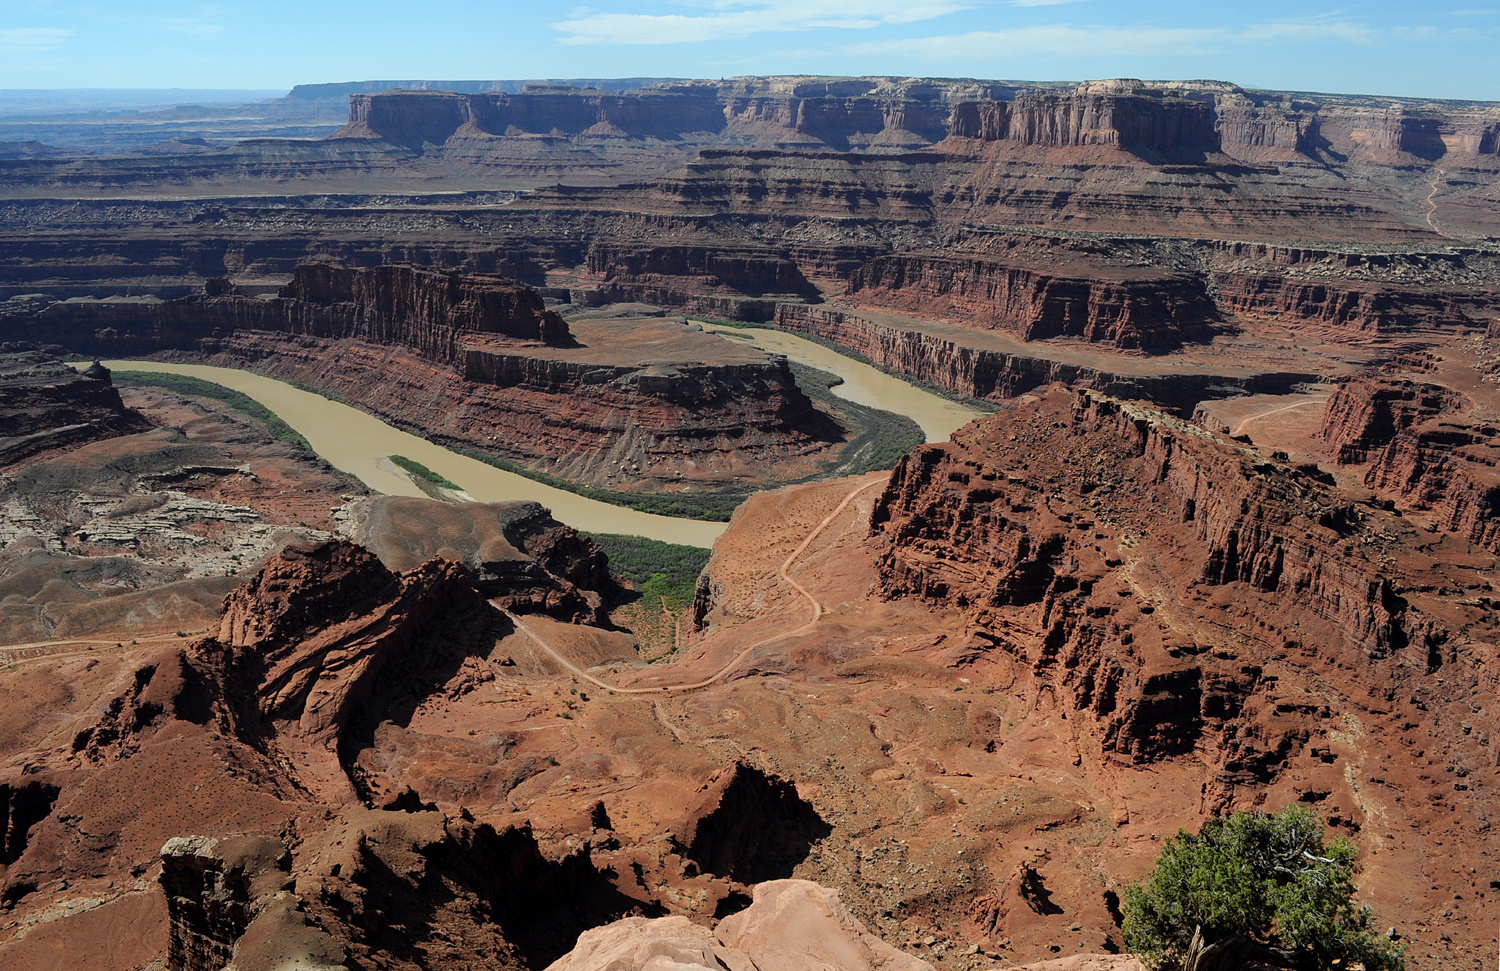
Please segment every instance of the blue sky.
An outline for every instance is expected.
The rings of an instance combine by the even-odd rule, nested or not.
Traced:
[[[662,0],[658,2],[572,4],[483,0],[266,0],[254,3],[204,3],[179,0],[0,0],[0,88],[145,87],[284,89],[296,83],[376,79],[465,79],[646,76],[716,77],[749,74],[888,74],[1050,80],[1120,77],[1222,79],[1253,87],[1500,100],[1500,0],[1341,3],[1144,0]]]

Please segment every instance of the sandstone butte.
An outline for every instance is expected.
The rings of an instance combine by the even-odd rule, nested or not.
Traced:
[[[599,88],[476,84],[457,91],[298,88],[287,100],[348,96],[349,123],[325,137],[94,155],[27,149],[0,167],[0,967],[111,968],[907,969],[1137,971],[1121,933],[1121,890],[1148,871],[1164,839],[1224,811],[1304,805],[1360,847],[1359,895],[1422,970],[1490,966],[1500,890],[1491,787],[1500,782],[1496,598],[1500,105],[1246,90],[1224,82],[1018,84],[954,79],[766,77]],[[426,437],[573,483],[643,496],[747,495],[702,571],[691,604],[644,603],[595,542],[534,505],[373,496],[239,403],[62,364],[76,358],[147,358],[242,367],[324,391]],[[997,410],[866,475],[836,477],[882,421],[830,406],[785,359],[695,328],[690,318],[763,324],[834,345],[895,373]]]

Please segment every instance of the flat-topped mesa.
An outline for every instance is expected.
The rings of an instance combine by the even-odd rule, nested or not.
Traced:
[[[970,81],[881,78],[752,78],[721,82],[675,82],[619,93],[563,86],[531,86],[519,93],[469,93],[399,90],[351,94],[349,122],[330,139],[384,141],[417,151],[448,148],[466,152],[501,139],[645,140],[703,147],[718,145],[884,152],[919,149],[954,136],[1049,147],[1099,146],[1120,148],[1152,161],[1199,161],[1220,149],[1211,96],[1184,97],[1177,91],[1132,82],[1083,85],[1076,89],[1022,90],[1014,86]]]
[[[1223,82],[1094,81],[1070,87],[1053,84],[1018,85],[947,79],[774,77],[662,83],[622,93],[557,85],[532,85],[519,93],[392,90],[351,94],[349,122],[330,139],[383,141],[417,151],[452,149],[468,154],[507,139],[538,143],[562,140],[667,142],[683,147],[816,148],[844,151],[897,152],[923,148],[951,137],[1045,148],[1112,147],[1154,163],[1203,162],[1216,155],[1249,161],[1346,160],[1401,164],[1450,156],[1458,162],[1500,154],[1500,109],[1485,105],[1251,91]]]
[[[320,264],[298,265],[291,282],[279,292],[279,301],[288,302],[287,330],[332,338],[358,338],[381,344],[405,344],[432,360],[457,362],[465,338],[489,336],[554,345],[569,343],[568,325],[554,312],[546,309],[541,297],[533,289],[500,276],[470,275],[401,264],[367,268],[351,268]]]
[[[726,124],[714,87],[655,88],[619,94],[561,86],[538,86],[517,94],[396,91],[350,95],[350,122],[332,135],[330,139],[381,139],[414,149],[443,145],[450,140],[484,140],[514,135],[675,140],[687,133],[718,133]]]
[[[411,149],[450,148],[468,152],[501,139],[602,141],[644,140],[685,145],[750,144],[762,147],[830,147],[842,150],[888,151],[924,147],[947,136],[952,104],[961,98],[993,97],[1014,92],[1012,87],[974,82],[884,78],[748,78],[722,82],[700,81],[670,82],[618,93],[557,85],[531,85],[519,93],[468,93],[398,90],[350,95],[350,121],[330,139],[382,140]]]
[[[1047,268],[1027,266],[982,255],[918,253],[875,257],[852,273],[846,295],[849,302],[956,319],[968,325],[1009,331],[1025,341],[1062,337],[1109,343],[1132,349],[1169,346],[1210,336],[1218,315],[1201,276],[1149,267],[1053,266]]]
[[[1186,98],[1156,89],[1098,90],[1085,86],[1072,93],[1031,93],[1018,95],[1013,102],[981,101],[955,105],[950,130],[954,136],[992,141],[1008,141],[1028,146],[1047,147],[1101,146],[1122,149],[1152,161],[1202,160],[1205,155],[1222,150],[1210,101]]]

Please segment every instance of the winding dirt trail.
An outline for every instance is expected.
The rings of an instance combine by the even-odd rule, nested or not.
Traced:
[[[0,666],[8,667],[25,661],[46,659],[51,660],[83,655],[91,652],[89,648],[79,651],[62,652],[54,649],[75,645],[87,645],[91,647],[123,648],[138,647],[161,641],[180,641],[185,643],[187,639],[206,633],[214,628],[205,628],[186,632],[181,635],[176,633],[150,636],[131,639],[128,643],[118,638],[105,640],[95,639],[71,639],[29,642],[0,646]]]
[[[1444,170],[1437,166],[1426,202],[1428,209],[1426,216],[1426,221],[1431,229],[1438,234],[1449,239],[1458,240],[1458,238],[1447,233],[1439,228],[1434,218],[1436,207],[1435,197],[1444,175]]]
[[[774,642],[810,632],[819,623],[824,611],[821,602],[809,591],[788,574],[791,565],[808,547],[848,506],[858,495],[875,486],[884,484],[885,479],[877,479],[854,489],[810,532],[778,568],[777,575],[809,602],[812,608],[812,617],[801,626],[763,637],[748,646],[711,676],[693,683],[648,687],[622,687],[610,684],[590,674],[572,662],[548,643],[519,617],[508,610],[501,609],[514,625],[556,662],[572,674],[608,692],[622,694],[658,694],[662,692],[685,692],[701,689],[717,682],[743,665],[756,650]]]
[[[1327,397],[1323,397],[1316,400],[1309,400],[1279,407],[1260,413],[1251,415],[1244,418],[1231,430],[1231,435],[1241,435],[1249,425],[1260,420],[1274,415],[1315,405],[1322,406],[1327,404]]]

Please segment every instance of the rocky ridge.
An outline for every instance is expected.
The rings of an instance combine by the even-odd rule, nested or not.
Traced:
[[[1401,511],[1427,519],[1433,528],[1454,533],[1491,552],[1500,552],[1500,479],[1494,442],[1498,417],[1464,353],[1442,352],[1399,359],[1374,372],[1341,383],[1329,402],[1320,434],[1343,466],[1363,467],[1362,483]]]
[[[79,372],[50,356],[35,350],[0,351],[0,466],[10,465],[47,450],[145,430],[150,425],[142,416],[127,409],[112,384],[109,370],[96,364]]]
[[[1465,654],[1486,629],[1439,603],[1430,615],[1394,565],[1418,545],[1398,523],[1327,488],[1316,471],[1278,466],[1190,424],[1095,394],[1051,392],[1035,411],[984,419],[957,434],[952,444],[922,448],[899,464],[871,519],[882,541],[881,586],[884,596],[957,605],[969,619],[973,657],[1003,650],[1029,667],[1035,683],[1097,720],[1102,756],[1143,763],[1195,752],[1205,762],[1204,801],[1209,812],[1232,805],[1238,787],[1271,785],[1319,731],[1320,709],[1278,709],[1278,660],[1315,651],[1362,670],[1378,707],[1382,684],[1403,668],[1429,671]],[[1209,621],[1202,610],[1221,603],[1235,618]],[[1147,518],[1180,524],[1168,535]],[[1046,470],[1071,466],[1074,475],[1048,477]]]

